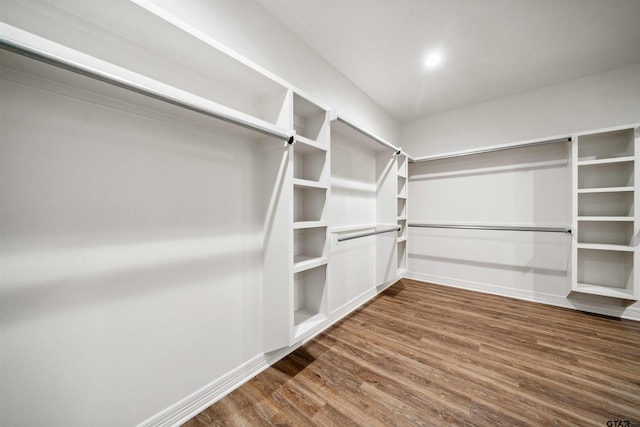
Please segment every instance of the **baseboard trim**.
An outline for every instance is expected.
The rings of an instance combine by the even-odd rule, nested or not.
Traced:
[[[265,354],[259,354],[231,371],[154,416],[137,425],[137,427],[171,427],[178,426],[187,421],[275,363],[280,360],[336,323],[371,299],[375,297],[402,277],[397,278],[364,292],[332,312],[330,316],[331,321],[326,325],[302,341],[291,346]]]
[[[173,405],[138,425],[137,427],[155,427],[176,426],[185,422],[200,412],[225,395],[265,369],[269,366],[263,354],[261,354],[254,357],[238,367]]]
[[[503,287],[495,285],[451,278],[408,271],[404,276],[406,278],[457,288],[495,295],[503,296],[555,306],[632,320],[640,321],[640,308],[624,307],[599,303],[590,303],[587,301],[578,301],[556,295],[535,292],[524,290]]]

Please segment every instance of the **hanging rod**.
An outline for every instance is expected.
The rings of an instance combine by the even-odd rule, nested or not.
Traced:
[[[336,119],[337,120],[343,123],[378,143],[394,151],[395,154],[398,155],[402,153],[402,149],[393,145],[377,136],[366,131],[356,125],[338,113]]]
[[[155,99],[192,111],[230,123],[266,135],[287,141],[291,144],[294,140],[292,135],[239,119],[229,114],[209,108],[147,86],[126,79],[58,55],[50,53],[31,45],[0,35],[0,48],[8,51],[94,79],[121,88]]]
[[[537,141],[515,144],[509,144],[484,148],[483,149],[471,150],[453,153],[439,155],[414,158],[410,161],[416,163],[453,158],[472,155],[496,152],[501,151],[535,146],[561,142],[570,142],[572,137],[563,137],[555,139]]]
[[[486,225],[467,225],[445,224],[435,224],[413,223],[409,223],[408,227],[433,228],[460,229],[485,230],[512,231],[552,232],[555,232],[571,234],[572,232],[571,228],[563,227],[550,227],[528,226],[508,226]]]
[[[339,242],[364,237],[395,231],[400,231],[401,228],[402,227],[398,226],[393,228],[383,230],[379,230],[363,233],[362,233],[355,235],[351,235],[342,237],[338,237],[337,241]]]

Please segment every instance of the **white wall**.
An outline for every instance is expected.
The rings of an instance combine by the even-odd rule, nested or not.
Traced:
[[[410,180],[409,222],[469,223],[509,225],[571,226],[570,167],[566,143],[408,165]],[[402,130],[402,147],[417,157],[546,137],[579,131],[640,122],[640,64],[567,83],[430,117],[404,124]],[[626,306],[621,300],[570,294],[569,268],[571,244],[569,236],[558,234],[409,228],[409,276],[422,280],[618,316],[640,317],[640,304]]]
[[[351,82],[263,8],[252,0],[197,0],[180,2],[169,0],[152,0],[152,2],[184,21],[246,57],[310,95],[319,102],[336,109],[355,123],[382,137],[393,143],[399,141],[399,123],[391,117]]]
[[[526,140],[632,123],[640,122],[640,64],[577,80],[428,117],[403,124],[401,128],[401,145],[407,152],[416,157]]]
[[[133,113],[125,106],[91,99],[81,93],[60,94],[58,89],[42,82],[34,86],[0,76],[2,95],[2,139],[0,143],[0,224],[2,265],[0,309],[2,358],[0,369],[0,424],[4,426],[127,426],[141,422],[261,352],[261,264],[262,194],[260,156],[254,143],[243,142],[154,115]]]

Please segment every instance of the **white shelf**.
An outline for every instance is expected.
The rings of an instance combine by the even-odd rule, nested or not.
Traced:
[[[599,159],[578,161],[577,164],[579,166],[585,166],[602,164],[613,163],[633,162],[636,158],[633,156],[626,156],[622,157],[619,157]]]
[[[219,103],[191,92],[72,49],[3,23],[0,23],[0,36],[11,40],[14,44],[39,57],[46,58],[57,64],[63,64],[70,69],[93,78],[93,82],[86,80],[73,73],[51,73],[44,64],[21,58],[16,59],[20,67],[28,67],[30,73],[37,75],[44,73],[49,77],[54,75],[61,79],[63,84],[85,87],[90,91],[131,102],[131,96],[137,105],[148,105],[155,109],[167,107],[179,106],[186,112],[196,111],[221,121],[221,126],[231,122],[239,128],[251,129],[262,134],[267,134],[278,138],[287,139],[291,132],[265,120]],[[113,84],[123,88],[127,88],[126,92],[121,89],[115,89]],[[141,97],[134,92],[145,94],[149,97]],[[159,104],[153,99],[162,100],[165,104]],[[101,82],[112,82],[110,87]]]
[[[320,183],[320,182],[303,179],[298,178],[294,178],[293,181],[294,186],[304,188],[329,189],[328,188],[328,184]]]
[[[295,325],[293,334],[295,340],[301,337],[321,324],[327,320],[327,316],[321,313],[316,313],[312,311],[304,309],[294,311],[294,323]]]
[[[633,222],[635,217],[621,216],[578,216],[577,219],[579,221],[594,221],[613,222]]]
[[[630,252],[634,252],[634,247],[626,245],[605,244],[599,243],[578,243],[577,246],[578,249],[601,250],[611,251]]]
[[[406,221],[407,219],[407,217],[405,216],[399,216],[398,218],[397,216],[397,221]]]
[[[403,237],[399,237],[397,240],[398,243],[406,242],[407,241],[407,237],[405,236]]]
[[[293,223],[293,228],[296,229],[319,228],[322,227],[327,227],[328,225],[327,221],[298,221]]]
[[[293,272],[297,273],[327,264],[328,262],[328,257],[317,257],[302,255],[295,255],[294,258]]]
[[[405,195],[398,194],[397,197],[398,199],[402,199],[406,200],[407,198],[407,196]]]
[[[401,178],[407,179],[407,174],[398,172],[397,176]]]
[[[579,189],[576,191],[580,194],[595,193],[602,193],[625,192],[634,192],[634,186],[627,186],[625,187],[613,187],[593,188],[589,188]]]
[[[296,144],[301,144],[296,148],[304,150],[307,148],[311,147],[311,149],[319,150],[327,152],[327,147],[317,142],[306,137],[299,135],[295,135]]]
[[[626,289],[583,283],[577,283],[575,287],[571,290],[578,292],[609,297],[621,298],[626,299],[637,299],[632,292]]]

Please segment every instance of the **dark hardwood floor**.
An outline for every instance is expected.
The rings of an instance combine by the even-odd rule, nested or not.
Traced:
[[[615,319],[518,300],[450,288],[403,279],[366,305],[184,424],[188,427],[244,425],[398,426],[403,425],[550,425],[607,426],[609,420],[628,420],[631,424],[640,423],[640,322]]]

